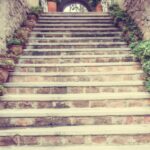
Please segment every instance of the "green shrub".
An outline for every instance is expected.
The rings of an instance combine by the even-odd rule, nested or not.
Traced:
[[[130,44],[130,48],[131,48],[133,53],[140,59],[144,70],[147,74],[148,75],[147,78],[146,86],[149,92],[150,90],[150,40],[144,41],[142,41],[143,37],[143,35],[141,31],[136,24],[132,18],[124,11],[120,9],[118,5],[112,5],[110,8],[110,14],[113,16],[115,25],[119,27],[123,30],[123,34],[122,36],[127,43]]]
[[[7,46],[16,45],[22,45],[23,43],[20,39],[14,38],[7,41]]]
[[[143,63],[143,68],[146,73],[150,75],[150,60],[146,61]]]
[[[30,9],[30,13],[36,14],[37,15],[41,13],[42,11],[42,7],[33,7]]]
[[[150,80],[149,78],[146,82],[146,87],[149,92],[150,92]]]
[[[133,43],[129,46],[134,50],[132,50],[134,54],[144,61],[144,60],[148,60],[150,57],[150,40],[146,40],[148,41],[141,41],[137,44],[138,43]]]

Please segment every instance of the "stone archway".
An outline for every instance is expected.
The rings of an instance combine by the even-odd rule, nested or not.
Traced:
[[[62,11],[61,12],[68,6],[75,3],[78,3],[84,6],[88,11],[92,11],[92,9],[87,0],[64,0],[59,4],[58,9],[58,11]]]

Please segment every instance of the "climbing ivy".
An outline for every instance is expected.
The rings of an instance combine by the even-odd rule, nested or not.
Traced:
[[[134,21],[128,14],[127,12],[123,10],[116,4],[111,6],[110,5],[109,11],[110,9],[110,14],[113,16],[114,22],[115,25],[120,28],[123,32],[122,36],[127,43],[129,44],[132,51],[137,57],[141,61],[143,68],[147,75],[146,82],[146,86],[149,92],[150,90],[150,40],[143,41],[143,37],[142,33]]]

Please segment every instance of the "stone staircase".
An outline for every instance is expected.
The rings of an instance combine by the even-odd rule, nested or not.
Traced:
[[[150,95],[146,90],[144,86],[144,74],[140,64],[136,58],[131,54],[130,49],[121,37],[121,31],[114,26],[112,22],[112,18],[106,14],[86,13],[88,14],[63,14],[57,13],[55,14],[42,14],[36,26],[30,36],[29,42],[16,67],[15,71],[10,74],[9,82],[4,85],[6,87],[4,96],[0,97],[0,150],[47,150],[51,149],[56,150],[77,150],[77,149],[92,150],[150,150],[150,111],[149,107],[150,101]]]

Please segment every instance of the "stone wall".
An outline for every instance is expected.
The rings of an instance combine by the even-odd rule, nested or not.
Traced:
[[[4,51],[6,48],[6,39],[12,35],[15,30],[16,29],[17,29],[26,17],[26,13],[28,10],[28,5],[26,0],[0,0],[0,52]]]
[[[130,15],[135,21],[141,29],[144,35],[144,39],[150,39],[150,0],[125,0],[124,5],[125,10],[127,10],[127,11]]]

